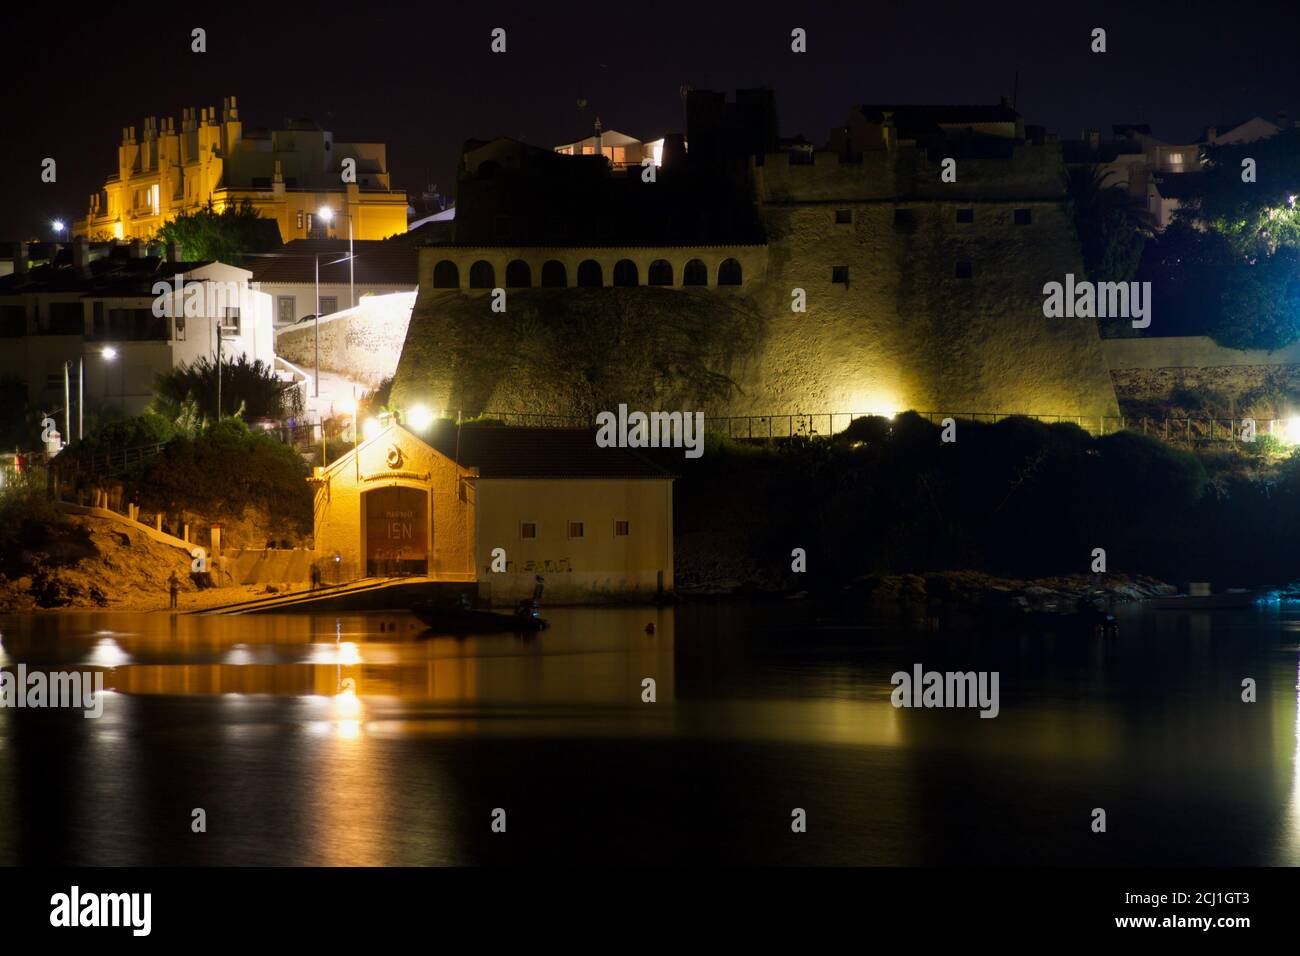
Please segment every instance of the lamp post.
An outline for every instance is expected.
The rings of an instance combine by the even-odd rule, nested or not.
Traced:
[[[352,217],[350,213],[345,215],[348,223],[348,239],[349,243],[347,261],[349,261],[349,293],[350,307],[355,307],[354,271],[353,230]],[[334,213],[331,207],[323,205],[318,211],[318,215],[328,226],[333,221]]]
[[[109,346],[105,346],[102,350],[101,354],[106,362],[112,362],[116,360],[118,356],[116,348]],[[121,401],[124,406],[124,370],[120,382]]]
[[[51,223],[51,228],[60,241],[62,240],[66,225],[63,220],[55,218]]]
[[[313,388],[313,397],[319,397],[320,360],[319,349],[320,293],[320,279],[319,275],[320,263],[320,253],[315,253],[315,298],[316,302],[315,315],[313,321],[313,332],[315,359],[315,372]],[[325,264],[330,265],[351,260],[352,255],[347,256]],[[327,206],[321,210],[322,214],[329,210]]]

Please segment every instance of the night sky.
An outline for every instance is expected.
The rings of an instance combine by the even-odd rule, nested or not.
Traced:
[[[342,4],[225,4],[210,13],[176,13],[156,4],[100,5],[82,16],[55,11],[54,5],[11,4],[0,23],[0,64],[4,64],[4,173],[0,183],[0,238],[49,237],[48,220],[84,216],[88,196],[114,168],[120,129],[150,115],[179,117],[182,106],[220,106],[222,96],[236,94],[245,126],[277,126],[289,117],[314,117],[341,139],[386,142],[394,186],[416,193],[431,182],[450,194],[460,145],[465,139],[506,135],[549,146],[588,135],[597,114],[605,126],[646,139],[684,128],[679,88],[775,87],[783,135],[802,133],[819,144],[855,102],[995,102],[1019,81],[1018,107],[1026,119],[1067,137],[1120,122],[1146,122],[1161,137],[1185,142],[1207,126],[1285,110],[1300,119],[1300,7],[1265,15],[1268,4],[986,3],[820,4],[760,2],[722,6],[706,3],[397,4],[377,1]],[[798,25],[809,32],[809,53],[790,53],[790,30]],[[1090,30],[1107,28],[1109,53],[1089,53]],[[489,53],[490,30],[507,29],[507,54]],[[208,53],[190,53],[190,29],[207,29]],[[40,183],[41,159],[58,160],[58,183]]]

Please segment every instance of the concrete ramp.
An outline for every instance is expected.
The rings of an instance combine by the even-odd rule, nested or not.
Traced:
[[[224,554],[230,561],[231,574],[238,583],[245,585],[309,582],[313,552],[303,549],[284,550],[274,549],[244,549],[239,551],[228,551]]]
[[[415,602],[436,597],[448,598],[467,591],[472,600],[476,600],[477,584],[472,581],[450,581],[419,577],[368,578],[347,584],[266,596],[216,607],[199,610],[189,613],[232,615],[252,613],[390,610],[406,610]]]

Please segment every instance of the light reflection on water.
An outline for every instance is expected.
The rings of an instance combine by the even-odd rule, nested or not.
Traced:
[[[102,717],[0,709],[0,862],[173,863],[443,864],[567,858],[628,861],[903,863],[1300,863],[1300,713],[1294,619],[1284,608],[1214,615],[1129,611],[1119,635],[933,633],[797,605],[547,610],[553,629],[537,636],[431,637],[408,615],[202,617],[95,613],[0,617],[0,667],[101,669],[109,693]],[[890,705],[890,674],[920,661],[927,669],[1000,671],[1001,716],[981,721],[975,711],[900,710]],[[490,808],[508,803],[518,824],[510,841],[492,841],[483,822]],[[785,835],[791,806],[806,807],[815,826],[794,842]],[[1087,827],[1092,806],[1107,806],[1112,831],[1100,838]],[[188,830],[190,809],[207,808],[211,831],[199,839]],[[1258,680],[1259,704],[1239,700],[1244,676]],[[644,678],[655,679],[655,703],[642,701]]]

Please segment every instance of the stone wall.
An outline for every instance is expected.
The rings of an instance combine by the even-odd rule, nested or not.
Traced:
[[[431,385],[448,402],[460,402],[450,364],[474,348],[470,322],[442,320],[445,311],[483,309],[481,329],[491,329],[489,290],[469,290],[468,269],[478,259],[492,263],[496,283],[504,287],[506,263],[519,258],[529,262],[532,286],[540,285],[541,264],[551,258],[566,263],[569,287],[576,283],[576,263],[593,257],[603,264],[605,286],[612,282],[613,262],[632,258],[645,287],[649,262],[663,257],[674,264],[673,295],[713,295],[722,323],[740,306],[757,320],[733,323],[744,335],[733,350],[719,350],[715,372],[735,382],[726,400],[684,397],[711,415],[784,415],[803,412],[979,412],[1082,416],[1092,419],[1119,414],[1096,323],[1087,319],[1047,319],[1042,312],[1044,284],[1083,270],[1066,207],[1059,147],[1020,144],[1003,159],[960,159],[957,183],[941,184],[938,165],[916,148],[870,154],[860,163],[839,163],[832,154],[814,154],[812,165],[773,156],[754,170],[756,195],[768,240],[766,246],[559,248],[438,246],[421,248],[421,285],[411,333],[393,395],[427,394]],[[559,390],[539,403],[525,345],[512,359],[519,374],[501,377],[487,394],[474,395],[464,411],[524,409],[540,413],[574,413]],[[612,309],[640,309],[669,336],[677,332],[661,288],[609,290],[537,290],[537,294],[608,293]],[[675,368],[658,355],[619,355],[627,366],[627,395],[682,395],[671,386]],[[708,288],[681,289],[681,264],[694,256],[708,262]],[[433,289],[434,265],[450,257],[458,265],[457,290]],[[740,287],[717,287],[717,265],[733,257],[744,266]],[[544,301],[520,298],[534,308],[520,341],[553,319]],[[796,288],[806,294],[806,312],[791,310]]]
[[[405,292],[363,297],[356,307],[322,318],[319,325],[321,370],[345,375],[348,379],[372,386],[394,375],[407,333],[417,292]],[[304,322],[278,330],[276,337],[276,355],[311,373],[315,366],[315,338],[317,331],[315,322]]]
[[[1104,349],[1121,406],[1127,414],[1176,416],[1201,412],[1227,417],[1288,418],[1300,407],[1300,342],[1273,352],[1261,350],[1237,350],[1218,345],[1206,336],[1180,336],[1105,340]],[[1187,407],[1193,399],[1197,407]]]

